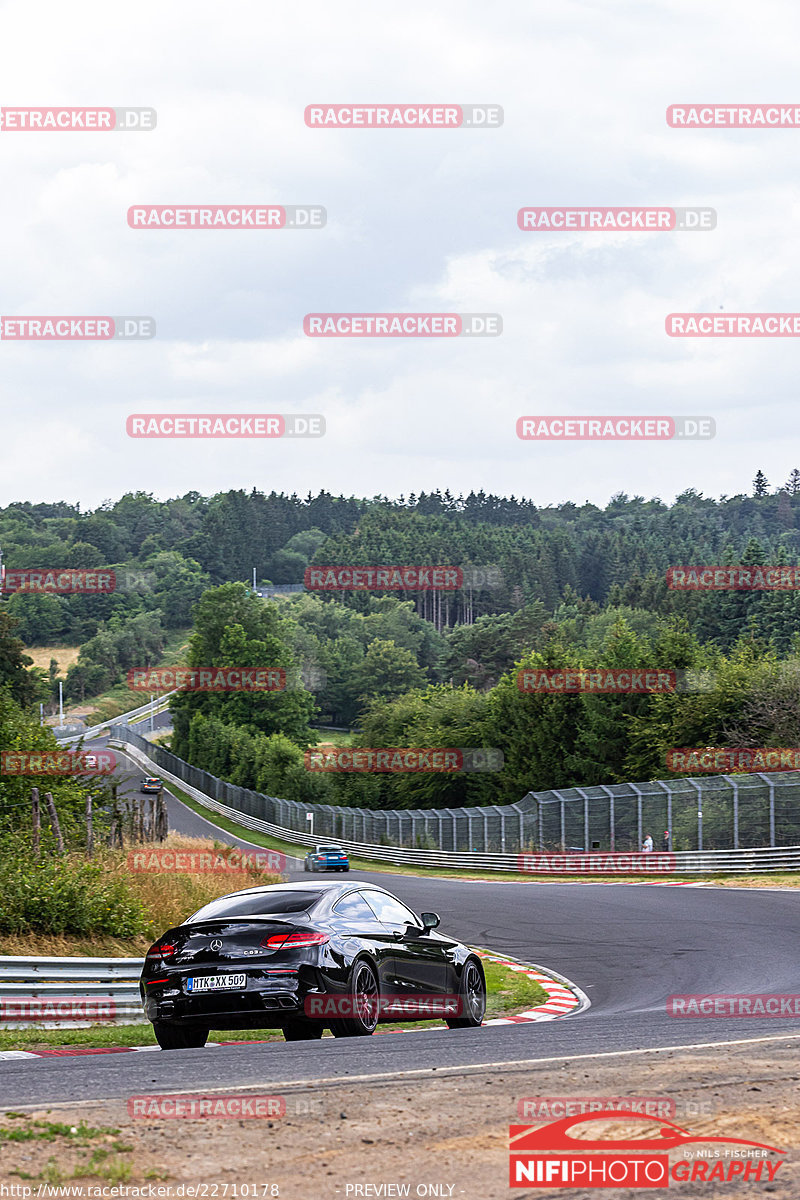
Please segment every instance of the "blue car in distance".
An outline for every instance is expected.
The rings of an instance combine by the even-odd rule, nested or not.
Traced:
[[[313,872],[330,870],[341,871],[349,871],[349,859],[347,854],[340,846],[333,844],[317,845],[315,850],[309,852],[304,858],[304,870]]]

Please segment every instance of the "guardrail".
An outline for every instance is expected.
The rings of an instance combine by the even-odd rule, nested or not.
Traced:
[[[0,956],[0,1028],[86,1028],[93,1024],[116,1025],[140,1024],[145,1022],[139,993],[138,980],[144,960],[131,958]]]
[[[396,865],[405,865],[518,872],[524,875],[603,875],[607,877],[623,873],[621,864],[615,872],[607,870],[609,859],[636,859],[638,863],[649,860],[647,855],[622,855],[596,854],[598,870],[570,867],[569,860],[575,858],[575,852],[546,854],[538,852],[485,853],[430,850],[370,844],[337,837],[335,842],[355,856]],[[736,850],[679,852],[668,856],[674,863],[674,871],[654,870],[652,875],[667,880],[671,874],[722,873],[765,873],[775,871],[800,871],[800,846]],[[209,796],[160,765],[146,749],[118,742],[128,755],[143,766],[156,765],[160,777],[176,785],[202,806],[248,829],[266,834],[291,845],[314,846],[321,840],[319,836],[296,831],[264,820],[227,805]],[[628,873],[644,874],[640,866],[628,867]],[[592,855],[579,850],[580,857],[591,864]],[[665,855],[654,854],[651,860],[655,866]]]
[[[133,710],[96,725],[82,729],[80,733],[68,735],[57,739],[61,743],[65,744],[82,739],[92,738],[111,726],[119,724],[129,724],[133,720],[139,717],[145,717],[151,713],[156,714],[164,710],[167,702],[177,689],[173,689],[173,691],[163,694],[154,705],[150,702]]]

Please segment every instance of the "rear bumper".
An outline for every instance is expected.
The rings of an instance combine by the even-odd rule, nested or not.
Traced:
[[[306,997],[341,993],[346,985],[345,978],[336,979],[315,968],[307,968],[293,976],[278,976],[274,979],[250,979],[244,991],[219,992],[194,995],[184,992],[178,985],[141,989],[145,1015],[149,1021],[167,1021],[182,1025],[197,1025],[211,1028],[232,1029],[254,1029],[279,1028],[289,1019],[304,1018]]]

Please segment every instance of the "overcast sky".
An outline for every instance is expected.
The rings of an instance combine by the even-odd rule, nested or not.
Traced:
[[[91,344],[0,341],[0,503],[64,499],[90,507],[135,488],[164,496],[237,487],[389,496],[438,488],[524,495],[541,504],[589,500],[603,504],[618,490],[669,499],[690,486],[710,495],[748,491],[757,468],[777,487],[799,463],[797,339],[672,339],[663,327],[669,311],[800,312],[797,169],[800,130],[669,129],[664,110],[676,102],[800,102],[797,11],[788,2],[595,0],[590,4],[518,2],[362,3],[142,2],[132,5],[0,2],[0,102],[4,106],[152,106],[159,115],[154,132],[0,132],[0,314],[5,315],[150,315],[158,326],[154,341]],[[125,417],[134,412],[324,413],[328,434],[319,440],[137,441],[126,436]],[[516,438],[517,417],[536,414],[711,415],[717,438],[693,443],[530,443]],[[717,230],[703,233],[520,232],[516,211],[534,205],[705,205],[717,210]],[[311,340],[302,331],[306,312],[497,312],[505,329],[497,338]],[[355,102],[495,103],[505,110],[502,128],[438,130],[309,129],[303,124],[306,104]],[[323,230],[133,230],[126,223],[130,204],[323,204],[329,217]]]

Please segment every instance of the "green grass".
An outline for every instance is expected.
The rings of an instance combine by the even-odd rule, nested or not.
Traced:
[[[352,731],[316,728],[312,731],[317,735],[317,744],[324,743],[328,743],[337,746],[349,746],[354,735]]]
[[[0,1029],[0,1050],[25,1050],[32,1051],[57,1047],[79,1047],[108,1048],[132,1046],[156,1046],[151,1024],[142,1025],[120,1026],[95,1026],[86,1029],[64,1030],[46,1030],[30,1028],[16,1030]],[[546,992],[539,984],[520,973],[484,960],[484,968],[487,985],[487,1019],[510,1015],[532,1008],[546,1000]],[[216,1042],[283,1041],[282,1033],[273,1029],[263,1030],[226,1031],[212,1030],[208,1041]],[[405,1028],[442,1027],[440,1020],[418,1022],[380,1023],[378,1030]],[[4,1132],[0,1128],[0,1144]]]
[[[0,1114],[10,1120],[24,1122],[20,1125],[0,1126],[0,1144],[39,1140],[53,1141],[58,1137],[65,1137],[74,1144],[81,1145],[89,1145],[91,1140],[101,1136],[116,1136],[120,1130],[116,1128],[92,1128],[81,1122],[75,1126],[41,1120],[30,1121],[25,1114],[11,1111]]]

